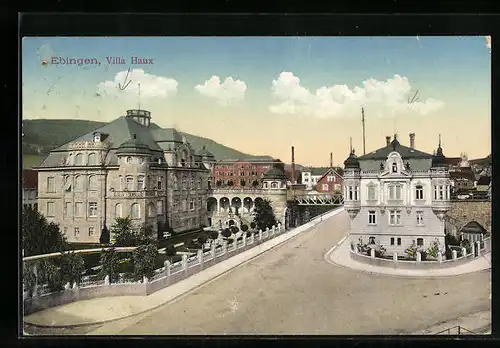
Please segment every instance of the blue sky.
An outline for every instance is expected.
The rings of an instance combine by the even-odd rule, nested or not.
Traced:
[[[490,154],[490,112],[491,56],[484,37],[448,37],[175,37],[139,38],[24,38],[22,47],[23,109],[25,118],[76,118],[109,121],[121,115],[126,109],[136,107],[138,97],[129,93],[126,98],[110,90],[108,94],[96,98],[95,93],[103,90],[102,83],[108,80],[107,89],[117,83],[117,74],[127,70],[129,64],[106,66],[105,56],[122,56],[128,61],[132,55],[154,59],[153,65],[131,67],[144,70],[133,77],[152,98],[141,97],[141,105],[153,111],[153,119],[161,126],[176,126],[187,132],[205,136],[245,152],[270,154],[279,157],[287,156],[291,140],[287,130],[304,129],[304,134],[295,134],[292,140],[307,149],[311,164],[319,164],[329,153],[317,139],[339,133],[330,142],[337,163],[343,160],[348,133],[359,143],[358,117],[360,104],[365,104],[367,116],[372,118],[371,132],[367,138],[367,147],[377,147],[386,132],[393,132],[395,122],[401,134],[419,130],[422,135],[434,124],[445,127],[442,132],[454,155],[463,151],[469,152],[472,157]],[[97,57],[101,62],[101,66],[41,65],[41,60],[50,56],[85,58]],[[478,128],[489,135],[478,145],[456,136],[468,130],[458,128],[466,125],[472,114]],[[281,141],[273,145],[255,144],[248,132],[277,137]],[[421,104],[410,110],[402,109],[402,101],[418,89]],[[347,85],[347,93],[331,90],[320,96],[317,89]],[[421,137],[422,151],[431,151],[434,142]],[[204,88],[195,89],[213,76],[220,78]],[[374,88],[370,96],[365,95],[367,79]],[[365,89],[361,94],[352,95],[355,86]],[[264,122],[268,127],[263,134],[261,127]],[[228,76],[233,80],[223,84]],[[273,79],[278,83],[273,90]]]

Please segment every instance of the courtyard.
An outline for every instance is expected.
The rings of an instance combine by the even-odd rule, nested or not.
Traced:
[[[385,334],[410,334],[456,318],[490,310],[490,270],[455,276],[435,278],[410,278],[364,273],[326,262],[325,254],[345,236],[349,221],[346,213],[341,213],[321,223],[314,229],[302,233],[283,244],[249,261],[216,279],[160,307],[145,313],[99,325],[60,329],[42,329],[25,326],[26,333],[35,334],[140,335],[189,334],[194,335],[237,334],[311,334],[334,335]],[[93,300],[85,302],[92,307]]]

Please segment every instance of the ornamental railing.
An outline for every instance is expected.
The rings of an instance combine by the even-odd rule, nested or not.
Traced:
[[[162,190],[148,190],[132,191],[128,191],[125,190],[121,191],[111,191],[109,192],[109,196],[115,198],[135,198],[156,197],[164,196],[166,195],[166,191]]]

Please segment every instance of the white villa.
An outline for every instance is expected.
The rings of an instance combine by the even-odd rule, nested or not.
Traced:
[[[386,137],[386,146],[363,156],[356,157],[353,150],[344,164],[345,168],[343,188],[345,207],[350,217],[350,241],[354,244],[369,244],[383,246],[388,253],[403,253],[409,247],[414,245],[426,250],[437,240],[442,251],[445,245],[444,217],[450,207],[450,182],[449,173],[440,143],[435,156],[416,150],[414,146],[414,133],[410,137],[410,147],[400,145],[396,134],[391,142],[390,137]]]

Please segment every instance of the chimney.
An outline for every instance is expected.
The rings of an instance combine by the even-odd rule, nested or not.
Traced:
[[[295,165],[294,150],[294,146],[291,147],[292,159],[291,177],[291,183],[294,184],[296,183],[295,178]]]
[[[333,168],[333,153],[330,153],[330,168]]]
[[[391,142],[391,137],[390,136],[386,136],[386,146],[389,146]]]
[[[410,147],[411,149],[415,149],[415,133],[411,133],[409,134],[410,142]]]

